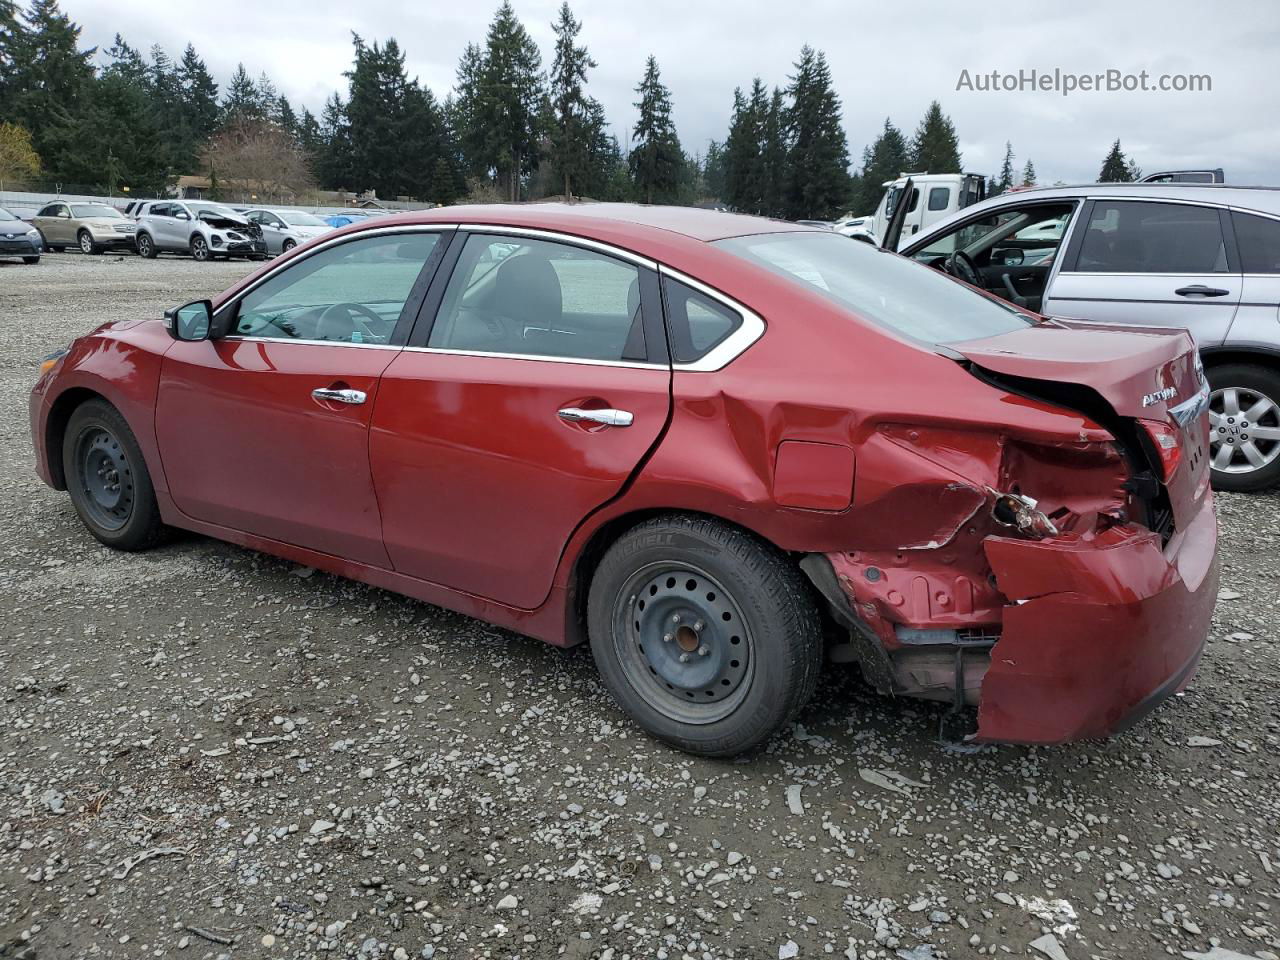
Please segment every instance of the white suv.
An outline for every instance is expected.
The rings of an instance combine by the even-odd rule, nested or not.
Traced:
[[[154,258],[161,252],[189,253],[197,261],[208,261],[218,257],[244,256],[254,259],[265,259],[267,251],[261,228],[225,206],[207,201],[160,200],[146,202],[139,207],[136,240],[137,253],[146,258]]]

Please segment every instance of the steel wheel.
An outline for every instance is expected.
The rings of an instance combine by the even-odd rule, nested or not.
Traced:
[[[91,426],[77,437],[75,451],[76,480],[84,494],[83,503],[92,520],[107,531],[118,531],[127,524],[132,514],[135,499],[133,471],[127,455],[118,438],[102,426]]]
[[[750,687],[754,665],[752,634],[738,604],[723,586],[703,570],[686,562],[649,564],[632,574],[616,597],[613,638],[617,657],[629,682],[651,707],[679,723],[706,724],[721,720],[737,709]]]
[[[1211,449],[1212,468],[1216,471],[1232,474],[1248,474],[1267,467],[1280,456],[1280,407],[1274,399],[1256,389],[1232,386],[1212,391],[1210,399]]]

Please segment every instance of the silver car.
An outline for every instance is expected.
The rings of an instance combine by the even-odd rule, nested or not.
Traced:
[[[318,217],[301,211],[282,209],[257,208],[248,210],[245,214],[246,219],[256,223],[261,227],[269,255],[284,253],[314,237],[331,231],[335,228]]]
[[[1253,492],[1280,484],[1280,189],[1164,183],[1040,188],[1003,195],[975,204],[907,239],[899,250],[1026,309],[1057,317],[1120,324],[1186,328],[1196,337],[1211,389],[1211,467],[1215,488]],[[1152,396],[1165,388],[1152,377]]]
[[[206,201],[159,200],[144,202],[138,209],[136,247],[139,254],[146,258],[154,258],[161,252],[187,253],[199,261],[209,261],[217,257],[248,257],[252,259],[265,259],[267,249],[260,227],[223,205]]]

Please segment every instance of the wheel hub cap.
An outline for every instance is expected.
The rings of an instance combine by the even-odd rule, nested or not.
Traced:
[[[86,505],[94,520],[107,529],[119,529],[128,521],[133,504],[134,488],[128,460],[118,441],[105,430],[95,429],[82,436],[79,443],[80,482],[85,495]]]
[[[632,575],[620,597],[618,627],[615,637],[619,655],[633,685],[655,708],[686,722],[713,722],[734,710],[748,689],[752,670],[750,635],[738,605],[719,583],[701,571],[685,565],[664,564]]]
[[[1228,473],[1247,473],[1266,467],[1280,456],[1280,407],[1269,397],[1251,389],[1240,387],[1231,387],[1213,391],[1210,400],[1211,455],[1213,469]]]

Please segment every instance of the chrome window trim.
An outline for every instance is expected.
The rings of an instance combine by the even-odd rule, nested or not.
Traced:
[[[625,249],[603,242],[549,229],[516,227],[486,224],[470,224],[462,223],[458,228],[474,234],[497,234],[531,238],[580,246],[597,251],[651,270],[657,270],[659,266],[657,262]]]
[[[725,294],[682,272],[664,265],[659,265],[660,275],[671,278],[688,286],[723,305],[741,316],[743,322],[729,336],[698,360],[689,362],[672,362],[672,369],[677,371],[698,372],[711,372],[720,370],[743,353],[764,334],[767,325],[760,316]]]
[[[388,226],[369,229],[330,238],[283,263],[274,265],[215,311],[213,317],[218,317],[225,311],[238,305],[241,300],[257,288],[283,271],[302,262],[323,251],[340,244],[370,237],[406,233],[433,233],[457,229],[459,224],[409,224]],[[280,338],[258,338],[286,342],[304,342]],[[312,342],[344,344],[333,341],[308,341]]]
[[[1120,277],[1133,278],[1168,277],[1172,278],[1181,277],[1193,278],[1198,277],[1241,277],[1241,273],[1208,271],[1198,272],[1165,272],[1161,271],[1143,272],[1126,271],[1122,272],[1100,271],[1067,271],[1063,270],[1062,275],[1097,277]]]
[[[218,342],[273,343],[302,344],[344,347],[353,347],[367,349],[400,350],[404,349],[400,345],[392,344],[361,343],[333,340],[303,339],[299,338],[250,336],[234,335],[229,334],[220,338]]]
[[[584,358],[529,354],[518,354],[429,347],[405,346],[404,352],[420,353],[509,360],[546,362],[637,369],[668,370],[668,364],[633,361],[614,361]]]

